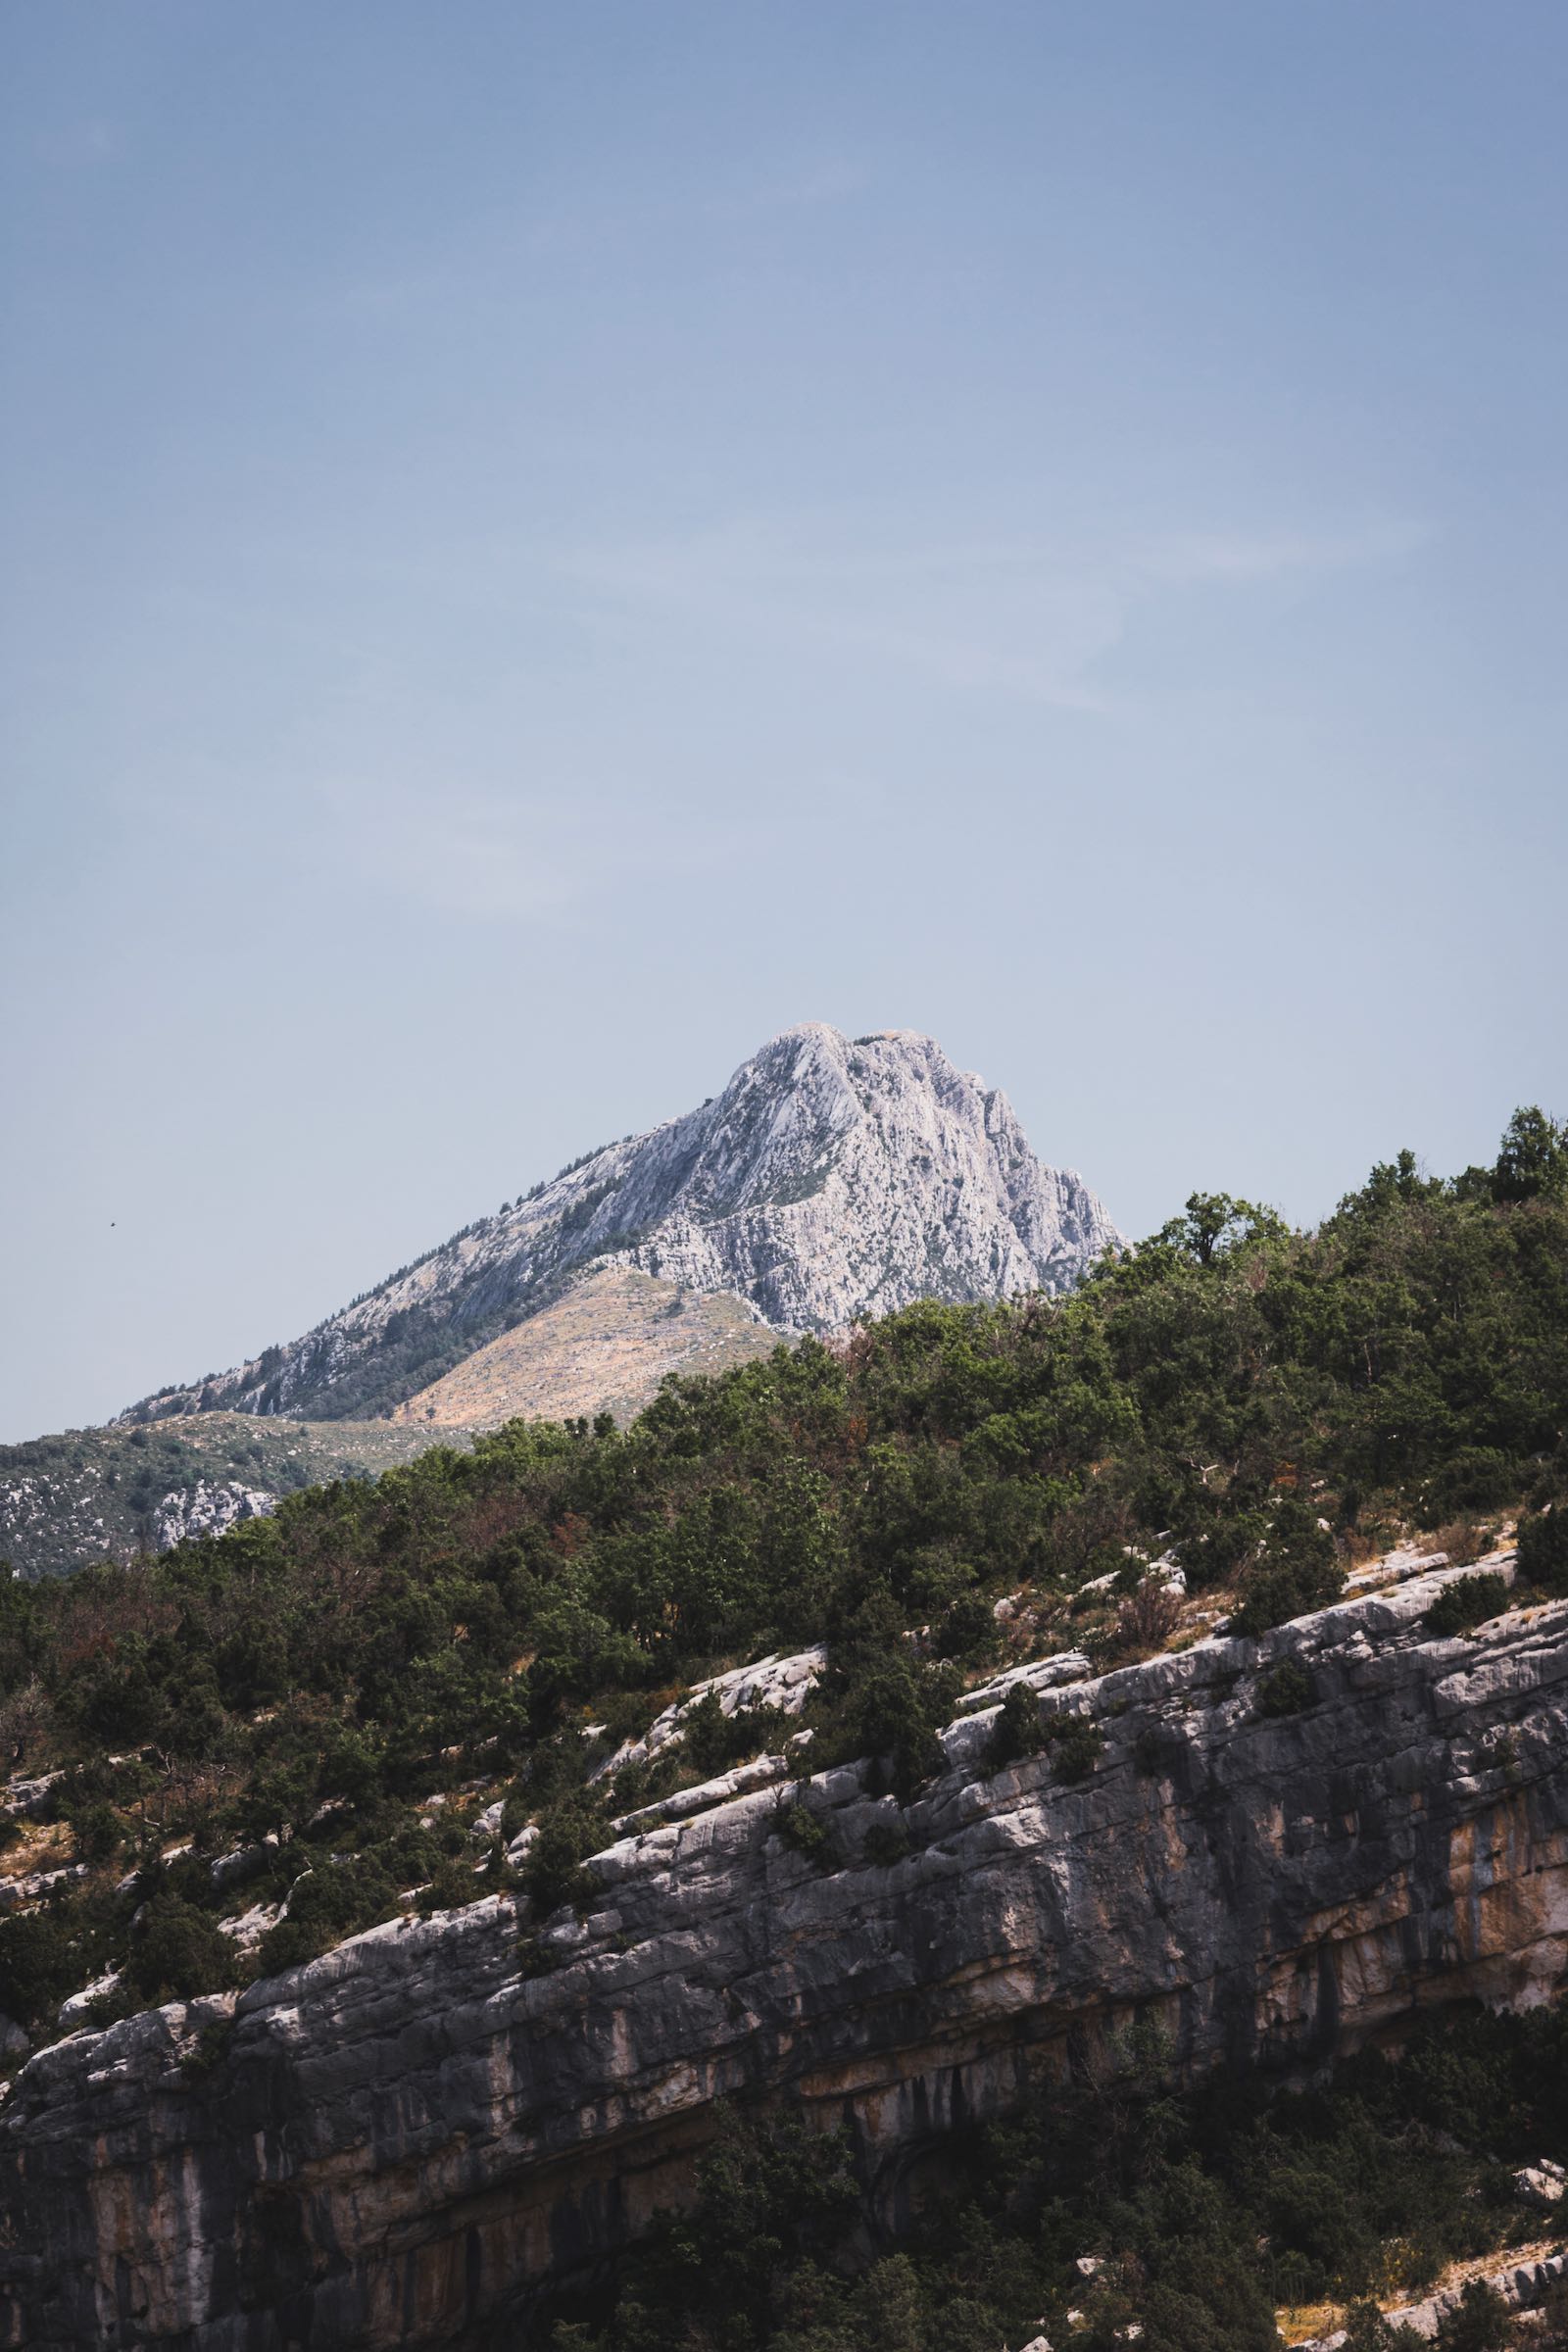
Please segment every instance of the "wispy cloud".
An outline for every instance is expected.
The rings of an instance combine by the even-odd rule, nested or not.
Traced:
[[[573,789],[500,791],[460,783],[423,788],[339,779],[321,787],[316,798],[323,849],[373,883],[450,913],[480,919],[567,920],[572,909],[633,880],[658,886],[691,882],[756,855],[767,829],[753,824],[720,827],[662,806],[656,824],[638,820],[634,807]]]
[[[575,930],[616,904],[726,874],[743,887],[801,839],[802,810],[862,804],[878,778],[831,781],[843,761],[864,762],[866,722],[906,744],[939,702],[1034,706],[1097,717],[1137,711],[1141,668],[1117,650],[1147,640],[1186,599],[1266,597],[1294,579],[1323,579],[1408,562],[1431,536],[1415,524],[1377,519],[1337,527],[906,536],[838,514],[742,518],[719,527],[561,548],[509,537],[389,557],[339,583],[326,639],[306,645],[310,674],[335,681],[322,709],[236,761],[226,688],[207,715],[217,751],[203,762],[135,764],[117,789],[130,822],[157,822],[213,857],[259,870],[286,840],[291,866],[461,918]],[[407,673],[364,620],[364,644],[347,642],[343,614],[374,612],[419,607],[432,618],[427,666]],[[141,719],[148,741],[164,741],[173,721],[166,699],[149,687]],[[253,659],[248,639],[225,650],[243,679]],[[161,636],[188,641],[166,614]]]
[[[60,170],[87,170],[103,164],[119,152],[119,140],[112,126],[102,120],[89,119],[58,125],[39,132],[33,140],[33,152],[39,161]]]
[[[1132,571],[1150,582],[1184,587],[1275,580],[1290,575],[1358,569],[1401,559],[1420,550],[1433,536],[1428,525],[1387,519],[1337,532],[1182,532],[1147,545],[1132,558]]]
[[[735,195],[716,208],[726,213],[807,210],[836,204],[862,193],[874,176],[868,161],[840,155],[810,163],[766,181],[752,190]]]
[[[1152,538],[1084,535],[887,545],[847,542],[842,530],[750,520],[692,535],[586,548],[561,555],[557,568],[577,594],[602,607],[801,655],[811,652],[885,662],[953,688],[994,691],[1075,710],[1104,710],[1108,703],[1090,673],[1122,638],[1134,612],[1159,598],[1202,588],[1263,586],[1293,575],[1363,568],[1403,558],[1430,536],[1414,523],[1377,521],[1339,531],[1190,531]]]

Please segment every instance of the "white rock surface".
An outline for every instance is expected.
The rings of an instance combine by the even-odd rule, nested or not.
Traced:
[[[242,1521],[270,1514],[275,1506],[275,1496],[266,1491],[225,1484],[210,1484],[204,1481],[190,1491],[175,1491],[166,1494],[153,1513],[153,1538],[156,1550],[169,1550],[180,1542],[200,1537],[219,1536]]]
[[[283,1916],[282,1904],[257,1903],[240,1914],[220,1919],[218,1923],[220,1932],[229,1937],[241,1952],[251,1952],[260,1942],[262,1937]]]
[[[63,1769],[32,1778],[15,1778],[7,1784],[0,1804],[0,1812],[11,1817],[41,1818],[46,1815],[52,1802],[51,1791],[64,1776]]]
[[[618,1818],[612,1825],[618,1836],[662,1822],[687,1818],[782,1780],[803,1768],[792,1758],[781,1755],[765,1755]]]
[[[1094,1672],[1091,1662],[1084,1652],[1072,1649],[1007,1669],[966,1693],[958,1703],[968,1713],[1000,1705],[1013,1685],[1021,1684],[1034,1690],[1041,1691],[1085,1680]]]
[[[1537,2305],[1568,2271],[1568,2263],[1560,2253],[1541,2259],[1531,2258],[1490,2265],[1473,2275],[1499,2296],[1505,2306],[1516,2311]],[[1392,2328],[1408,2327],[1423,2336],[1435,2336],[1442,2321],[1459,2308],[1466,2279],[1420,2303],[1389,2311],[1386,2316]]]
[[[121,1982],[121,1971],[112,1969],[97,1980],[65,1999],[61,2005],[58,2014],[59,2025],[69,2031],[78,2023],[85,2021],[86,2013],[94,2001],[113,1992]]]
[[[1382,1586],[1408,1581],[1448,1565],[1448,1555],[1443,1550],[1422,1551],[1413,1544],[1406,1543],[1351,1571],[1347,1578],[1347,1591],[1352,1592],[1376,1589]]]
[[[55,1891],[87,1876],[87,1866],[81,1862],[72,1865],[0,1880],[0,1913],[30,1906]]]
[[[804,1651],[780,1657],[777,1653],[693,1685],[688,1693],[665,1709],[641,1739],[626,1740],[589,1775],[590,1786],[628,1765],[645,1762],[684,1737],[688,1715],[710,1692],[717,1694],[721,1712],[728,1718],[743,1710],[768,1705],[790,1715],[799,1715],[828,1660],[825,1645],[815,1645]]]
[[[1168,1552],[1145,1565],[1144,1583],[1155,1578],[1165,1591],[1176,1596],[1184,1596],[1187,1590],[1186,1574],[1173,1552]],[[1076,1590],[1075,1598],[1102,1592],[1108,1592],[1116,1584],[1122,1570],[1112,1570],[1086,1582]],[[1129,1549],[1129,1562],[1136,1562],[1143,1556]]]

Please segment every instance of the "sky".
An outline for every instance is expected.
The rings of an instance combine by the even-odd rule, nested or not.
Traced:
[[[923,1030],[1011,1097],[1041,1156],[1081,1169],[1127,1232],[1152,1231],[1198,1186],[1265,1200],[1308,1223],[1401,1146],[1441,1172],[1488,1157],[1517,1102],[1568,1112],[1563,945],[1568,589],[1567,14],[1557,0],[464,0],[13,3],[0,12],[0,1441],[76,1425],[302,1331],[390,1269],[596,1144],[691,1107],[775,1031],[801,1020]]]

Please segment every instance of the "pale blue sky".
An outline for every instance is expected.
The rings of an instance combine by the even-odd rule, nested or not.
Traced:
[[[1563,1014],[1567,10],[1429,0],[799,0],[313,1],[12,4],[0,11],[0,527],[3,531],[5,1298],[0,1438],[79,1423],[302,1329],[386,1270],[595,1143],[690,1106],[768,1034],[798,1019],[926,1029],[1011,1095],[1039,1151],[1082,1169],[1128,1230],[1148,1231],[1197,1184],[1266,1197],[1305,1220],[1405,1143],[1442,1170],[1487,1155],[1517,1100],[1568,1109]]]

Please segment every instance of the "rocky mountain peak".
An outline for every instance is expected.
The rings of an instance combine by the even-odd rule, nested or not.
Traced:
[[[760,1321],[783,1331],[841,1329],[859,1313],[885,1314],[925,1296],[960,1300],[1070,1288],[1118,1234],[1078,1176],[1040,1163],[1004,1095],[956,1067],[933,1038],[895,1029],[853,1039],[824,1023],[808,1021],[771,1038],[699,1109],[595,1152],[496,1215],[481,1219],[298,1341],[198,1386],[162,1392],[132,1410],[135,1417],[221,1408],[332,1417],[382,1413],[405,1404],[478,1349],[544,1309],[588,1269],[626,1266],[689,1292],[733,1294]]]

